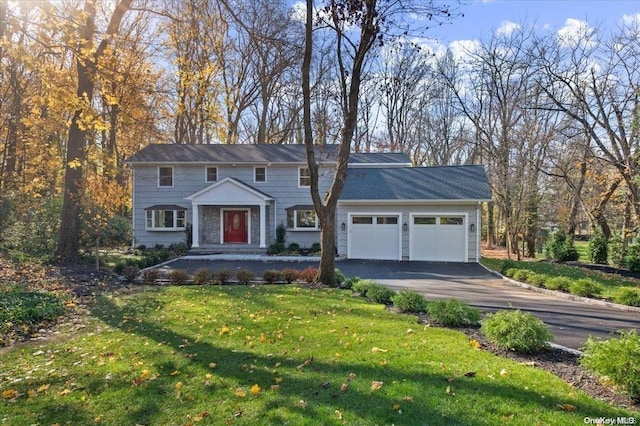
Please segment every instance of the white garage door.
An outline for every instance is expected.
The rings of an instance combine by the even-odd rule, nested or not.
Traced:
[[[400,247],[400,221],[398,215],[382,215],[354,215],[350,217],[348,240],[348,257],[354,259],[401,260]]]
[[[466,236],[465,215],[415,215],[410,218],[412,222],[410,240],[410,260],[432,261],[467,262],[466,245]]]

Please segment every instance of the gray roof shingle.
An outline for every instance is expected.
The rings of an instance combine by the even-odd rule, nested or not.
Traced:
[[[340,198],[341,201],[354,200],[491,200],[491,194],[486,173],[484,167],[479,165],[460,166],[388,168],[375,168],[349,169],[343,191]]]
[[[307,163],[305,145],[301,144],[278,145],[272,144],[261,145],[251,144],[240,144],[232,145],[222,144],[200,145],[166,144],[150,144],[125,161],[130,164],[149,163],[251,163],[255,164],[268,163]],[[357,164],[410,163],[409,157],[402,153],[359,153],[350,155],[350,163]],[[338,145],[326,145],[316,148],[316,157],[319,162],[335,161],[336,152]]]

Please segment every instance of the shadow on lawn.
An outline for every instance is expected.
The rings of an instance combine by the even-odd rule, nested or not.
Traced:
[[[414,370],[397,370],[391,367],[326,362],[316,359],[297,374],[288,375],[280,388],[278,399],[266,402],[260,412],[251,414],[263,424],[281,424],[292,421],[287,412],[294,418],[300,416],[309,422],[340,423],[337,418],[326,419],[327,414],[339,410],[371,424],[386,424],[406,422],[408,418],[417,419],[425,424],[461,424],[473,426],[488,423],[473,412],[462,412],[456,406],[456,397],[444,394],[448,384],[446,375]],[[277,354],[268,356],[245,350],[237,350],[216,346],[206,342],[193,342],[193,336],[179,334],[159,323],[142,320],[141,313],[162,308],[156,300],[140,299],[129,299],[130,304],[120,306],[103,297],[93,313],[104,322],[129,334],[133,333],[165,345],[184,357],[189,364],[207,371],[211,362],[216,362],[215,375],[236,381],[246,387],[256,383],[273,383],[274,374],[261,366],[281,365],[281,369],[291,368],[293,372],[304,360],[303,356]],[[111,388],[122,387],[122,391],[136,408],[122,407],[122,424],[155,424],[163,417],[163,402],[175,398],[174,383],[166,379],[178,366],[169,362],[156,365],[160,372],[160,378],[132,388],[131,380],[123,379],[109,383]],[[516,410],[520,406],[537,404],[542,411],[557,411],[557,405],[571,402],[549,397],[545,399],[538,393],[503,383],[488,383],[462,377],[452,385],[459,395],[476,395],[479,402],[488,397],[508,400],[507,405]],[[341,380],[345,380],[350,372],[365,381],[378,380],[390,385],[409,379],[438,389],[438,395],[429,397],[433,404],[403,403],[406,414],[401,417],[392,408],[403,396],[389,395],[385,387],[377,391],[357,391],[354,386],[346,393],[339,391]],[[580,418],[598,416],[615,417],[622,414],[614,408],[602,413],[601,406],[589,403],[578,407],[574,415]],[[211,400],[212,413],[208,421],[216,423],[234,420],[234,413],[228,410],[224,412],[214,406],[224,401]],[[260,365],[249,375],[239,367],[244,364]],[[96,391],[102,386],[100,378],[96,378]],[[77,420],[84,421],[81,414],[77,412]],[[305,401],[304,407],[292,402]],[[221,364],[220,360],[234,360]],[[187,348],[184,342],[190,342]]]

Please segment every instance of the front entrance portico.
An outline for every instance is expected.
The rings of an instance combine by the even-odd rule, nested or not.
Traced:
[[[227,177],[185,198],[192,203],[192,248],[199,248],[201,243],[201,234],[200,211],[202,206],[215,206],[220,208],[221,214],[221,221],[220,244],[251,244],[251,207],[256,205],[259,209],[258,219],[259,225],[259,248],[266,248],[266,208],[274,201],[272,197],[236,179]]]

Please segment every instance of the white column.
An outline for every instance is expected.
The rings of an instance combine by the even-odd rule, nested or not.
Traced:
[[[266,207],[264,202],[260,204],[260,214],[259,212],[260,218],[259,217],[260,222],[260,243],[259,247],[262,248],[266,248]]]
[[[192,248],[198,248],[199,246],[199,204],[192,204]]]

